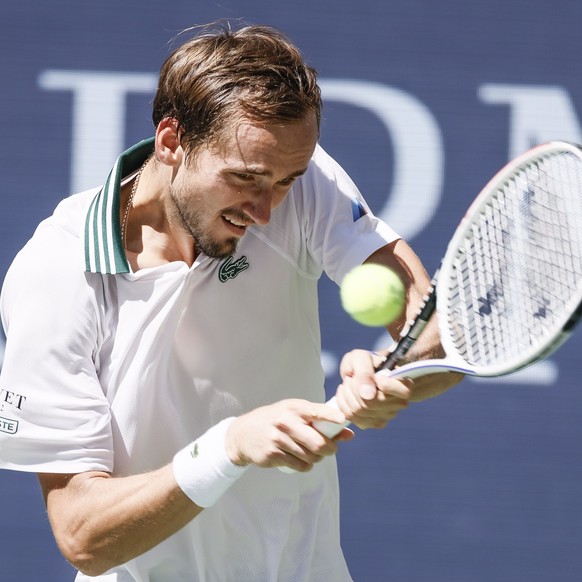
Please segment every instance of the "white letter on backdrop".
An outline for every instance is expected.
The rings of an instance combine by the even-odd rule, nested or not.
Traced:
[[[38,82],[40,87],[47,90],[71,90],[73,95],[72,129],[71,192],[77,192],[102,184],[118,155],[124,150],[126,94],[131,93],[151,93],[155,91],[157,80],[156,75],[135,73],[46,70],[39,77]]]
[[[478,88],[478,95],[484,103],[495,105],[509,105],[510,120],[508,152],[508,158],[511,159],[537,144],[553,140],[563,140],[581,143],[582,136],[576,113],[569,94],[564,88],[557,86],[549,86],[502,84],[494,84],[488,83]]]
[[[379,83],[357,80],[321,79],[322,98],[342,102],[371,111],[384,125],[393,144],[394,158],[394,180],[392,190],[386,193],[387,203],[377,215],[396,229],[403,238],[410,240],[431,221],[439,205],[444,177],[444,148],[440,129],[430,110],[416,98],[406,92]],[[379,151],[378,163],[389,163],[388,159],[383,160]]]

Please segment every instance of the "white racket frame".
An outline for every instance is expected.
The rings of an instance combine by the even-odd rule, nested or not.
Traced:
[[[445,358],[416,361],[391,370],[383,369],[376,373],[396,378],[408,378],[412,379],[429,374],[455,372],[467,375],[486,377],[495,377],[511,374],[545,358],[558,348],[571,334],[575,325],[582,316],[582,278],[577,290],[563,310],[563,315],[544,335],[543,339],[523,352],[499,365],[472,366],[459,356],[444,320],[439,320],[438,325],[442,343],[445,353]],[[530,165],[537,159],[541,159],[552,153],[570,152],[582,161],[582,149],[577,144],[561,141],[553,141],[534,147],[506,164],[484,187],[468,209],[447,246],[436,282],[436,314],[449,312],[450,296],[444,286],[448,281],[447,275],[452,269],[461,243],[473,223],[472,217],[480,214],[481,209],[487,204],[493,192],[522,168]],[[327,437],[333,438],[345,427],[349,426],[350,422],[339,425],[324,421],[314,422],[314,427]],[[328,401],[328,405],[338,408],[334,397]],[[290,468],[280,467],[284,472],[294,472]]]
[[[516,372],[542,359],[557,349],[569,336],[575,323],[580,319],[582,305],[582,279],[578,285],[577,291],[562,309],[562,317],[557,319],[550,329],[546,329],[543,338],[538,342],[514,357],[498,365],[478,366],[470,366],[461,358],[456,356],[456,350],[445,320],[438,320],[441,340],[446,356],[441,360],[426,360],[406,365],[391,372],[390,376],[403,377],[416,377],[430,373],[456,371],[466,374],[487,377],[496,377]],[[448,281],[447,275],[453,270],[459,247],[473,223],[473,217],[480,215],[482,208],[487,205],[492,194],[499,189],[500,185],[512,178],[514,174],[522,168],[529,166],[537,160],[545,158],[548,154],[564,152],[572,153],[582,161],[582,150],[577,145],[566,142],[552,141],[533,148],[507,164],[489,181],[469,208],[450,241],[441,264],[436,291],[437,313],[448,313],[450,305],[450,295],[443,287]],[[413,367],[417,368],[413,376],[408,373]]]

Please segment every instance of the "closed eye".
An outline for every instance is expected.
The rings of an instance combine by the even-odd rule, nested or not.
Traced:
[[[242,173],[236,172],[232,174],[235,175],[233,176],[242,181],[251,181],[255,178],[254,174],[246,173]]]
[[[267,176],[267,173],[241,172],[234,171],[230,173],[237,181],[249,183],[256,180],[258,176]],[[304,172],[302,171],[292,175],[277,182],[277,185],[284,187],[290,187]]]

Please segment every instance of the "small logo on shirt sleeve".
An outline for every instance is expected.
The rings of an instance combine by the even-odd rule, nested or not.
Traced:
[[[353,198],[351,202],[352,208],[353,221],[355,222],[368,213],[362,202],[357,198]]]

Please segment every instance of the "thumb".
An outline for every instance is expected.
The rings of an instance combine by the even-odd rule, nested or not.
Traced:
[[[372,400],[376,397],[377,389],[375,385],[367,382],[360,384],[358,392],[362,399],[367,400]]]
[[[376,380],[378,389],[388,396],[392,396],[406,400],[410,399],[412,390],[413,382],[410,380],[402,378],[397,379],[391,377],[383,371],[381,371],[376,374]]]

